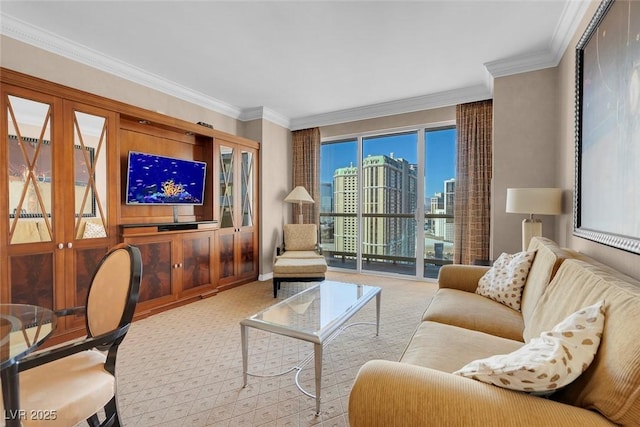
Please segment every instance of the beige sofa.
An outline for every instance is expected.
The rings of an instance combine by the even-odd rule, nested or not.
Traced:
[[[586,257],[560,248],[549,239],[535,238],[528,249],[537,251],[523,291],[521,313],[474,293],[478,280],[489,267],[453,265],[442,267],[439,279],[439,289],[426,310],[399,362],[378,360],[367,362],[358,373],[349,398],[349,419],[351,427],[366,426],[586,426],[608,425],[640,426],[640,282]],[[575,381],[546,398],[511,390],[451,374],[471,361],[514,351],[578,310],[601,300],[605,300],[605,322],[600,345],[592,363]]]

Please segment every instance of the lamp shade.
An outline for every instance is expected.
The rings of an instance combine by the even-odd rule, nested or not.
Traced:
[[[562,211],[561,203],[562,193],[562,189],[558,188],[507,188],[506,213],[534,214],[545,215],[559,215]]]
[[[296,186],[284,199],[285,202],[294,203],[314,203],[314,201],[307,191],[303,186]]]

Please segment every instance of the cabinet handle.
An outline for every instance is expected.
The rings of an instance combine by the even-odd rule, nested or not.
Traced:
[[[68,242],[67,244],[67,248],[71,249],[73,247],[73,243],[72,242]]]
[[[58,249],[60,250],[64,249],[64,245],[63,243],[59,243],[57,246]]]

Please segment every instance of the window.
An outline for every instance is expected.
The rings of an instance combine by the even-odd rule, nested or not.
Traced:
[[[352,138],[322,141],[320,154],[321,188],[320,219],[320,239],[328,264],[333,267],[384,272],[422,277],[436,277],[440,266],[453,261],[453,203],[455,191],[455,127],[434,129],[421,128],[400,132],[371,135],[360,135]]]

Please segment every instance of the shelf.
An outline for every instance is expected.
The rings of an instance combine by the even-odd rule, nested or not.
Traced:
[[[128,237],[141,236],[160,233],[165,234],[183,233],[203,231],[211,231],[219,228],[219,222],[214,220],[214,221],[179,222],[140,224],[124,224],[120,225],[122,231],[121,233],[123,237]]]

